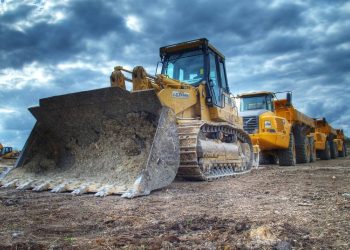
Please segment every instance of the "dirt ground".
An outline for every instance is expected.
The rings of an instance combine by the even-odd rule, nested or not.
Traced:
[[[54,194],[47,192],[18,191],[14,189],[0,188],[0,249],[169,249],[177,248],[186,249],[323,249],[350,249],[350,157],[327,161],[318,161],[312,164],[305,164],[292,167],[265,166],[248,174],[235,178],[226,178],[211,182],[192,182],[177,180],[167,188],[154,192],[149,196],[129,200],[116,195],[98,199],[92,195],[74,196],[68,193]]]

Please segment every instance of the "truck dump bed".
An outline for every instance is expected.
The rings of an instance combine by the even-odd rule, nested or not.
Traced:
[[[317,132],[323,133],[327,135],[329,135],[335,138],[337,135],[337,131],[327,122],[325,118],[321,119],[318,119],[315,121],[316,129]]]
[[[302,124],[308,126],[308,127],[313,129],[316,127],[315,120],[312,118],[306,115],[294,108],[291,104],[289,106],[286,99],[281,99],[283,100],[276,100],[274,101],[275,107],[275,111],[277,115],[285,118],[292,124]]]

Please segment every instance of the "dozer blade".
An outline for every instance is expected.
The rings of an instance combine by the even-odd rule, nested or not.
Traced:
[[[131,93],[119,88],[106,88],[88,91],[41,99],[39,107],[29,108],[37,121],[14,168],[0,180],[0,185],[7,187],[16,187],[20,189],[32,189],[36,191],[50,190],[54,192],[70,191],[75,194],[79,194],[91,192],[98,196],[113,194],[120,194],[124,197],[132,198],[136,196],[147,195],[153,190],[167,186],[174,180],[179,166],[179,142],[175,114],[171,109],[162,106],[156,94],[153,90],[140,91]]]

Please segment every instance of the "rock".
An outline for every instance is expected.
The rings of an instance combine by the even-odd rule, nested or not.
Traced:
[[[276,250],[291,250],[292,248],[291,244],[289,242],[285,241],[280,241],[280,243],[279,241],[273,249]]]
[[[260,227],[253,229],[250,232],[250,238],[252,239],[264,241],[272,241],[276,239],[272,233],[270,228],[266,226],[260,226]]]
[[[238,222],[235,226],[235,228],[236,232],[240,232],[245,231],[249,229],[250,229],[250,227],[247,223],[243,222]]]
[[[346,198],[350,198],[350,193],[343,193],[342,196]]]
[[[22,236],[24,233],[21,231],[15,231],[12,233],[12,237],[14,238]]]

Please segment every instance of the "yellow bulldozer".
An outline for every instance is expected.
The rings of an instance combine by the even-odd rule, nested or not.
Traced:
[[[4,147],[0,142],[0,158],[5,159],[17,159],[19,156],[20,152],[16,150],[15,150],[11,147],[8,146]]]
[[[258,148],[253,146],[249,136],[244,130],[233,98],[230,94],[225,65],[225,57],[204,38],[159,48],[162,65],[161,75],[150,76],[140,65],[131,71],[116,66],[112,81],[125,87],[125,80],[133,82],[134,92],[129,92],[121,87],[111,87],[57,96],[41,99],[38,107],[28,109],[36,119],[36,123],[13,170],[0,180],[2,186],[38,191],[49,190],[56,192],[70,191],[74,194],[93,193],[98,197],[116,193],[129,198],[148,194],[153,190],[162,188],[170,184],[176,176],[191,180],[210,180],[227,176],[233,176],[248,172],[257,164]],[[123,74],[131,74],[130,78]]]

